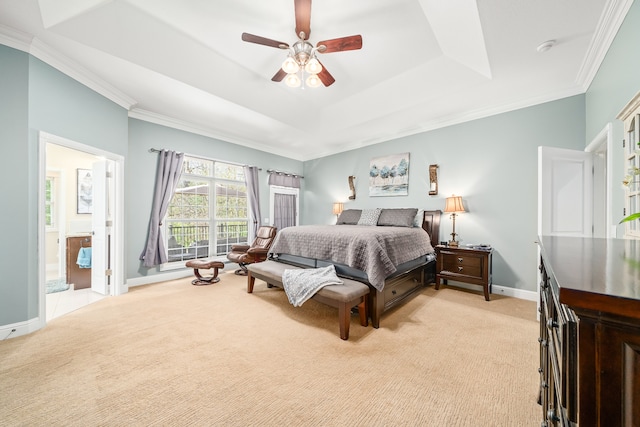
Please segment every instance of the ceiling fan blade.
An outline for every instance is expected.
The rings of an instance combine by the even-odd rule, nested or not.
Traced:
[[[273,76],[271,80],[275,82],[279,82],[282,81],[287,74],[282,68],[280,68],[277,73]]]
[[[330,74],[324,65],[325,64],[321,64],[322,68],[321,72],[319,74],[318,72],[318,77],[324,85],[326,87],[330,86],[331,85],[335,82],[335,78]]]
[[[342,51],[357,50],[362,48],[362,35],[354,35],[345,37],[322,41],[317,43],[318,52],[323,53],[328,53]],[[322,46],[326,46],[323,50]]]
[[[295,16],[296,22],[296,26],[295,30],[297,36],[305,40],[309,39],[310,33],[311,5],[311,0],[294,0]],[[304,33],[302,37],[300,33]]]
[[[242,40],[247,42],[254,43],[271,47],[279,48],[284,49],[288,49],[289,45],[286,43],[274,40],[259,36],[247,33],[242,33]]]

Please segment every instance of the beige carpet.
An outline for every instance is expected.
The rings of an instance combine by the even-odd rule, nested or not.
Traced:
[[[127,295],[108,298],[57,319],[36,333],[0,342],[0,426],[144,426],[149,425],[244,426],[539,426],[542,411],[536,403],[538,388],[538,328],[535,303],[498,296],[486,303],[481,294],[446,287],[437,292],[431,286],[406,304],[382,316],[380,329],[360,326],[356,315],[352,319],[349,342],[338,337],[337,310],[309,300],[300,309],[290,306],[283,291],[257,281],[254,294],[246,294],[246,280],[227,271],[217,285],[195,287],[186,279],[133,288]]]

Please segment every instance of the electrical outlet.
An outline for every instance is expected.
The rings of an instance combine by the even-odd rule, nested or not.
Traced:
[[[264,218],[264,224],[267,224],[268,226],[269,222],[269,218]]]

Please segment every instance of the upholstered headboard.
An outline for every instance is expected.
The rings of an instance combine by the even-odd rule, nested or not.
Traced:
[[[431,239],[431,243],[434,248],[439,244],[439,230],[440,220],[442,212],[441,210],[430,210],[432,211],[425,210],[423,216],[422,228],[428,233]]]

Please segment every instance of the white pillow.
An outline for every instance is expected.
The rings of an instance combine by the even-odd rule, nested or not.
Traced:
[[[381,208],[376,208],[374,209],[363,209],[359,220],[357,224],[358,225],[372,226],[376,226],[381,212]]]

